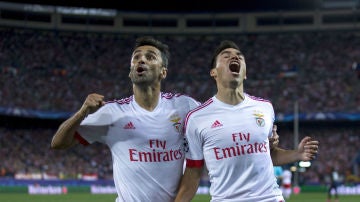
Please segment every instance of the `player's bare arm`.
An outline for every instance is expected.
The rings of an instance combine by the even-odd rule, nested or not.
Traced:
[[[100,107],[104,105],[104,96],[94,93],[88,95],[81,108],[72,116],[61,124],[57,131],[53,137],[51,144],[51,148],[56,149],[65,149],[73,146],[79,142],[73,137],[76,131],[83,119],[89,114],[96,112]]]
[[[185,170],[184,175],[183,175],[180,183],[179,190],[177,197],[176,196],[175,202],[190,202],[191,200],[195,195],[197,191],[200,181],[203,168],[189,168],[188,166]]]
[[[273,163],[276,167],[278,165],[283,165],[294,162],[299,161],[309,161],[315,159],[316,155],[317,155],[319,146],[319,142],[317,140],[313,140],[312,138],[307,136],[303,138],[299,144],[297,149],[293,150],[287,150],[277,147],[272,150],[271,151],[271,155]]]

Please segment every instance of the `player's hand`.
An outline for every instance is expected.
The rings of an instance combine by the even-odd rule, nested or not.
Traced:
[[[298,150],[299,156],[300,154],[299,160],[306,161],[314,160],[318,152],[319,145],[319,141],[315,140],[314,140],[310,137],[307,136],[302,139],[298,146]]]
[[[273,125],[272,134],[272,135],[269,139],[269,141],[270,149],[274,149],[274,148],[278,147],[279,141],[279,136],[277,132],[277,125]]]
[[[83,110],[86,114],[87,115],[95,112],[106,103],[104,101],[104,96],[99,94],[93,93],[94,94],[89,94],[83,104],[81,110]]]

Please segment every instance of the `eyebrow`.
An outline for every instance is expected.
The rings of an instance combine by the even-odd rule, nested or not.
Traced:
[[[150,50],[146,50],[146,52],[148,52],[154,55],[158,55],[157,54],[155,51]],[[142,52],[142,50],[135,50],[133,53],[133,55],[139,52]]]
[[[230,51],[223,51],[219,54],[221,55],[225,54],[229,54],[232,52]],[[237,55],[244,56],[242,52],[238,50],[236,53]]]

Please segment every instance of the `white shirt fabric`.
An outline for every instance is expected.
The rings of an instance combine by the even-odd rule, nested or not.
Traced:
[[[187,112],[201,104],[193,99],[185,95],[166,93],[161,93],[158,105],[154,110],[150,112],[140,107],[135,101],[133,96],[128,98],[107,103],[96,112],[90,115],[83,120],[80,127],[77,132],[87,143],[100,142],[108,145],[111,151],[113,163],[113,170],[114,180],[118,196],[116,200],[118,202],[126,201],[127,202],[138,201],[157,202],[164,202],[173,201],[176,195],[178,184],[183,172],[183,166],[185,154],[184,149],[184,137],[182,133],[183,123]]]
[[[291,185],[291,181],[292,175],[291,171],[286,169],[286,170],[283,171],[282,178],[282,183],[285,185]]]
[[[199,166],[204,159],[209,172],[210,182],[211,182],[210,193],[212,197],[211,201],[252,202],[275,202],[284,201],[281,191],[277,185],[272,163],[268,138],[272,135],[272,129],[275,116],[272,104],[268,101],[245,94],[245,100],[237,105],[233,106],[222,102],[215,97],[213,97],[195,109],[188,113],[185,123],[185,135],[188,141],[189,151],[186,155],[187,162],[187,166]]]

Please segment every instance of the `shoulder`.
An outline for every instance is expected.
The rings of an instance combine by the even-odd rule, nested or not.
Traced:
[[[251,100],[257,102],[262,102],[271,104],[271,101],[263,98],[247,94],[244,95],[246,96]]]
[[[189,108],[192,109],[201,104],[200,102],[193,98],[188,95],[180,93],[174,93],[166,92],[162,92],[161,94],[161,98],[165,100],[177,103],[184,105],[186,105],[186,104],[191,107]]]
[[[214,101],[211,97],[210,99],[196,107],[188,112],[186,115],[184,127],[185,131],[188,127],[188,123],[191,122],[195,123],[198,118],[203,117],[208,117],[206,116],[210,113],[212,113],[212,108]]]
[[[197,115],[195,114],[200,114],[208,111],[209,109],[212,105],[214,101],[211,97],[210,99],[209,99],[203,103],[193,109],[189,111],[186,118],[188,119],[190,116],[194,116],[194,114]]]
[[[133,96],[128,97],[119,99],[115,99],[106,101],[105,102],[104,106],[101,107],[102,111],[110,111],[117,110],[123,108],[127,108],[131,106],[130,104],[133,100]]]
[[[178,99],[180,97],[184,96],[184,95],[180,93],[166,92],[161,92],[161,98],[170,99]]]
[[[161,97],[167,99],[194,99],[189,96],[185,94],[180,93],[166,92],[161,92]]]
[[[108,106],[120,104],[120,105],[129,104],[133,101],[133,96],[128,97],[119,99],[115,99],[110,101],[106,101],[105,103],[105,106]]]
[[[255,105],[265,107],[273,108],[273,106],[270,100],[255,96],[247,94],[244,95],[248,98],[249,102],[253,103]]]

